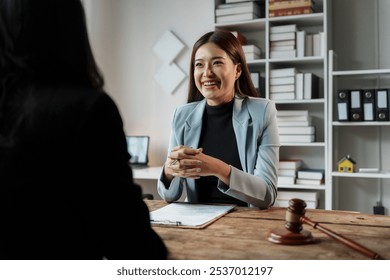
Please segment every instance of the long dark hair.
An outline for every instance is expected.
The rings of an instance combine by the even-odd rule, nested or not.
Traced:
[[[210,42],[216,44],[220,48],[226,52],[235,65],[241,64],[242,73],[235,83],[235,93],[241,97],[250,96],[259,97],[259,94],[256,90],[253,84],[242,47],[240,43],[234,35],[230,31],[220,30],[212,31],[205,34],[196,41],[193,47],[191,56],[189,89],[187,101],[188,103],[204,99],[203,95],[199,91],[196,86],[193,75],[194,71],[194,67],[195,55],[198,49],[203,45]]]
[[[9,113],[13,112],[21,98],[18,96],[30,86],[36,84],[65,85],[73,85],[99,89],[103,89],[104,81],[94,59],[89,41],[84,10],[80,0],[0,0],[0,137],[7,133],[4,124]]]

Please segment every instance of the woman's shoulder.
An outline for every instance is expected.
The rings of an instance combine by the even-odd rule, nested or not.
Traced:
[[[176,111],[185,112],[191,111],[195,109],[200,103],[202,101],[194,101],[196,102],[185,103],[187,104],[179,105],[176,109]]]
[[[243,102],[245,102],[246,103],[248,107],[263,108],[270,107],[274,107],[275,105],[273,101],[265,98],[259,97],[251,97],[249,96],[245,98]]]
[[[188,116],[193,113],[199,109],[203,102],[201,101],[195,101],[197,102],[192,102],[177,106],[175,110],[175,114],[176,118],[179,116]]]
[[[196,122],[202,119],[205,103],[204,101],[195,101],[197,102],[193,102],[181,105],[176,108],[173,117],[173,122],[178,126],[180,126],[189,121],[190,122]]]

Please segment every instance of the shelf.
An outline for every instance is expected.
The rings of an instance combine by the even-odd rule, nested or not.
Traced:
[[[270,23],[279,23],[288,24],[289,22],[294,23],[295,23],[300,26],[305,26],[322,25],[324,21],[324,14],[322,13],[313,13],[311,14],[295,15],[291,16],[271,17],[268,19]]]
[[[228,29],[233,31],[236,30],[242,32],[248,32],[253,31],[264,30],[266,25],[266,19],[264,18],[258,18],[260,19],[256,19],[247,21],[242,21],[223,23],[215,23],[215,28],[219,28]]]
[[[390,126],[390,121],[382,121],[384,122],[378,121],[374,121],[356,122],[345,122],[333,121],[332,124],[334,126]]]
[[[297,184],[291,185],[280,184],[276,187],[279,189],[281,188],[286,189],[297,189],[306,190],[304,189],[311,190],[324,190],[326,189],[325,185],[301,185]]]
[[[266,59],[259,59],[255,60],[247,61],[248,66],[259,65],[263,65],[263,67],[266,63]]]
[[[274,59],[270,59],[262,58],[264,59],[251,60],[247,61],[248,66],[255,65],[265,65],[267,62],[275,64],[287,64],[302,65],[318,64],[323,63],[324,58],[323,57],[313,56],[310,56],[306,57],[298,57],[282,59],[277,58],[279,59],[272,58]]]
[[[390,172],[374,173],[362,173],[358,172],[352,173],[336,172],[332,172],[332,176],[335,177],[340,177],[359,178],[377,178],[390,179]]]
[[[370,69],[366,70],[355,70],[337,71],[333,71],[332,74],[334,76],[348,76],[365,75],[369,75],[386,74],[390,74],[390,69]]]
[[[326,101],[322,98],[316,98],[318,99],[314,99],[298,100],[274,100],[274,103],[277,104],[308,104],[313,103],[317,104],[319,103],[323,103]]]
[[[269,61],[271,63],[284,63],[282,64],[288,63],[292,63],[297,64],[304,63],[305,65],[309,63],[314,63],[312,64],[319,63],[323,63],[324,57],[318,56],[308,56],[306,57],[283,58],[270,58]]]
[[[296,146],[309,147],[325,147],[325,143],[323,142],[314,142],[310,143],[281,143],[281,146],[294,146],[292,147]]]

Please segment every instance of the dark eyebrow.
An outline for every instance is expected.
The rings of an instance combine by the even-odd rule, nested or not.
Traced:
[[[219,56],[215,56],[211,58],[213,59],[211,60],[220,59],[227,59],[225,57]],[[201,58],[198,59],[195,59],[195,63],[197,61],[205,60]]]

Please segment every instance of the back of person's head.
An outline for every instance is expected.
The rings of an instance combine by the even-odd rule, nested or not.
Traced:
[[[190,77],[189,90],[187,102],[199,101],[204,98],[197,88],[193,77],[195,57],[196,53],[200,47],[207,43],[214,43],[221,49],[225,51],[235,65],[241,64],[242,73],[235,83],[235,92],[237,95],[242,97],[247,96],[259,96],[259,94],[256,90],[253,84],[248,66],[247,65],[244,53],[241,45],[237,38],[229,31],[221,30],[215,30],[207,33],[200,37],[195,43],[192,50],[190,65]]]
[[[99,72],[93,57],[88,37],[84,11],[80,0],[0,0],[0,65],[2,74],[1,81],[7,91],[16,83],[23,84],[26,80],[35,82],[56,84],[65,83],[103,88],[103,79]]]

